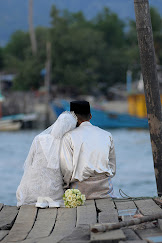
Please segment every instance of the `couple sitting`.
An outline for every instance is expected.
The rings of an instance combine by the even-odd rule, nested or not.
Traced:
[[[91,115],[89,102],[85,101],[74,101],[70,103],[70,112],[63,112],[58,118],[53,125],[35,137],[24,165],[24,174],[16,193],[18,206],[26,204],[36,204],[38,197],[43,197],[51,200],[51,205],[56,207],[63,206],[63,202],[62,198],[65,188],[75,188],[80,190],[83,195],[84,193],[87,199],[91,199],[113,197],[113,187],[111,181],[111,177],[115,176],[116,166],[115,152],[112,135],[108,132],[98,127],[94,126],[89,122],[92,116]]]

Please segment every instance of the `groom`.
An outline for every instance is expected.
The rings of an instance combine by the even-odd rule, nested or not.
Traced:
[[[85,194],[87,199],[104,198],[109,197],[113,197],[113,188],[112,184],[111,179],[115,174],[116,170],[116,164],[115,153],[112,135],[108,132],[96,126],[93,126],[90,122],[91,116],[90,106],[89,102],[85,101],[71,101],[70,104],[70,111],[73,111],[76,115],[78,119],[77,128],[65,134],[62,141],[60,155],[60,162],[65,188],[75,188],[80,189],[81,193]]]

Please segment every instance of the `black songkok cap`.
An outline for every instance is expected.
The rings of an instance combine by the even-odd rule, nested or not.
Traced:
[[[70,111],[74,111],[74,113],[78,114],[82,114],[84,115],[89,114],[91,113],[90,109],[90,105],[89,102],[85,101],[74,101],[70,102]]]

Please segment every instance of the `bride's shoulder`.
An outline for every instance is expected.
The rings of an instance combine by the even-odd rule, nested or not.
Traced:
[[[32,143],[33,146],[37,144],[38,143],[40,139],[40,135],[39,134],[35,136]]]

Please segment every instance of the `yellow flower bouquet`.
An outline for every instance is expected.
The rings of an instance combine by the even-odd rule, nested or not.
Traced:
[[[80,194],[82,193],[77,189],[70,189],[66,190],[63,196],[64,203],[65,207],[70,208],[74,208],[78,206],[84,205],[86,198],[84,194]]]

